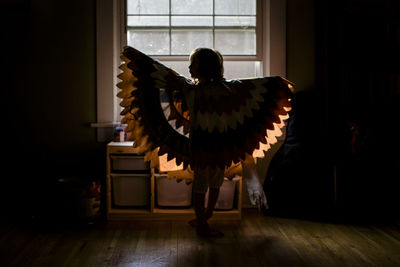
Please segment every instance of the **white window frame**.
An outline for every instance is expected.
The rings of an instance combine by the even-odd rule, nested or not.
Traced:
[[[262,9],[263,1],[256,0],[256,48],[255,55],[224,55],[224,61],[262,61],[262,41],[263,43],[262,36]],[[188,55],[150,55],[154,58],[161,61],[188,61]],[[196,16],[196,14],[189,14],[183,16]],[[206,16],[219,16],[216,14],[212,14]],[[215,26],[212,31],[213,31],[219,27]],[[127,32],[127,28],[125,28],[125,33]],[[215,35],[213,40],[215,43]],[[171,26],[172,29],[175,26]],[[190,28],[190,26],[187,27]],[[234,16],[236,15],[231,15]]]
[[[125,33],[126,31],[126,16],[124,0],[96,0],[96,44],[97,90],[97,123],[93,123],[92,126],[97,127],[111,127],[119,123],[119,101],[115,96],[118,91],[116,85],[119,81],[117,76],[120,71],[118,68],[121,62],[119,57],[122,50],[126,43]],[[278,0],[257,0],[257,12],[262,9],[262,16],[257,16],[257,34],[262,34],[262,38],[257,38],[257,56],[224,56],[224,60],[228,61],[232,60],[236,61],[241,60],[251,61],[253,60],[262,62],[262,76],[273,76],[278,75],[286,78],[286,1]],[[153,57],[162,61],[173,60],[188,60],[186,56],[162,56],[158,57]]]

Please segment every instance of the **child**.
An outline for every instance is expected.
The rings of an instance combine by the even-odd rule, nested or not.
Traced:
[[[243,174],[251,178],[247,181],[251,201],[267,204],[254,167],[254,157],[263,157],[265,153],[276,140],[275,136],[280,135],[279,127],[283,127],[282,116],[287,116],[287,112],[290,107],[291,83],[279,77],[267,77],[226,81],[223,77],[223,56],[215,50],[207,48],[198,48],[191,53],[189,70],[193,79],[189,80],[132,47],[126,47],[121,58],[125,62],[121,67],[123,73],[117,76],[123,81],[117,85],[123,90],[117,95],[124,100],[120,104],[125,108],[121,113],[124,117],[121,123],[128,123],[126,131],[130,133],[130,140],[135,140],[134,145],[139,153],[145,153],[145,159],[158,163],[158,156],[166,155],[169,162],[175,161],[176,165],[186,169],[190,167],[194,172],[194,204],[196,219],[189,222],[196,227],[198,235],[210,237],[222,236],[221,232],[211,229],[206,221],[213,216],[213,210],[219,194],[219,189],[223,182],[225,168],[243,161]],[[160,105],[161,94],[167,95],[169,102],[168,112]],[[209,194],[207,206],[205,209],[205,194],[209,187]],[[177,129],[183,126],[183,133]]]
[[[189,223],[197,228],[197,234],[201,236],[213,237],[224,236],[221,232],[211,229],[207,223],[208,219],[212,217],[214,208],[219,195],[219,191],[224,179],[224,169],[217,166],[204,168],[195,161],[192,163],[194,172],[193,193],[194,191],[194,206],[196,218]],[[198,48],[193,51],[190,56],[190,62],[189,71],[197,87],[193,90],[184,90],[187,103],[191,114],[197,114],[195,101],[196,97],[196,91],[208,91],[209,95],[221,93],[226,93],[228,88],[223,84],[223,57],[218,51],[206,48]],[[207,206],[205,209],[205,193],[209,187],[209,193]],[[196,136],[191,135],[191,144],[196,146]],[[193,118],[192,128],[195,124],[196,118]]]

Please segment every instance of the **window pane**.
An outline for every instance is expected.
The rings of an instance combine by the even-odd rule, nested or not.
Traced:
[[[160,26],[169,27],[169,17],[167,16],[128,16],[127,25],[128,26],[138,27],[149,26]]]
[[[262,76],[261,71],[261,66],[260,62],[256,61],[224,61],[224,76],[227,80],[231,79],[248,78],[253,77]]]
[[[171,13],[174,14],[205,14],[203,15],[212,14],[213,12],[213,0],[171,0]]]
[[[179,55],[189,55],[192,50],[198,47],[212,47],[213,44],[212,39],[213,33],[212,35],[212,30],[172,30],[171,35],[172,45],[171,43],[172,54]]]
[[[213,17],[211,16],[171,16],[171,25],[174,26],[208,26],[212,27],[213,25]]]
[[[248,78],[262,76],[261,67],[261,62],[257,61],[224,61],[224,77],[229,80],[230,79]],[[189,65],[189,57],[187,61],[163,61],[162,63],[178,72],[179,74],[189,78],[191,77],[188,69]]]
[[[127,34],[128,36],[128,45],[133,47],[147,54],[152,55],[169,55],[169,30],[147,30],[135,31],[129,30]]]
[[[215,19],[215,26],[228,26],[247,27],[255,27],[256,25],[256,17],[244,16],[216,16]]]
[[[256,55],[256,0],[127,0],[127,8],[129,13],[127,17],[128,35],[128,43],[151,55],[188,55],[195,47],[213,47],[219,50],[224,55]]]
[[[245,54],[250,55],[256,55],[256,37],[255,30],[245,30],[247,31],[239,30],[215,30],[215,48],[223,54],[228,55],[241,55]]]
[[[215,0],[215,14],[222,15],[256,15],[256,0]]]
[[[189,58],[188,56],[187,61],[163,61],[162,63],[168,67],[172,68],[174,70],[179,73],[179,74],[188,78],[191,78],[188,67],[189,67]]]
[[[127,3],[127,13],[130,14],[168,14],[169,12],[169,0],[128,0]]]

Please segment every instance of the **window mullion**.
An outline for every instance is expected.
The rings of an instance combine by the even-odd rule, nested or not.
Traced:
[[[172,28],[171,30],[172,26],[171,21],[172,21],[171,14],[172,9],[171,6],[171,0],[169,0],[169,54],[171,57],[172,53]]]
[[[214,50],[215,48],[215,0],[213,0],[213,22],[212,31],[213,45]]]

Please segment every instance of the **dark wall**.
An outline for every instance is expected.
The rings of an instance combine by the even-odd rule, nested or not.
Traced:
[[[333,164],[329,158],[329,150],[326,146],[327,141],[325,101],[322,88],[317,85],[317,57],[316,48],[317,44],[316,33],[317,15],[316,4],[314,0],[287,0],[287,78],[295,83],[296,92],[288,127],[286,140],[271,162],[264,186],[269,202],[270,208],[268,212],[282,215],[299,216],[321,215],[332,209],[334,196],[333,187]]]
[[[336,206],[350,214],[361,214],[373,217],[388,216],[398,216],[399,198],[398,166],[400,157],[395,154],[399,147],[398,126],[400,95],[400,69],[399,65],[400,37],[400,20],[398,13],[400,6],[398,1],[378,1],[374,0],[358,1],[331,1],[319,2],[318,9],[317,39],[319,43],[317,47],[319,84],[324,91],[327,114],[327,122],[333,161],[336,167]]]
[[[316,21],[315,10],[315,0],[287,0],[287,78],[296,83],[296,91],[301,92],[315,90],[316,82],[316,60],[315,47],[316,43],[315,36],[315,25]]]
[[[270,197],[271,210],[281,214],[301,216],[310,215],[336,216],[345,218],[382,220],[397,218],[400,200],[398,176],[400,163],[396,152],[399,148],[398,125],[400,97],[400,69],[399,65],[400,31],[399,2],[371,0],[367,1],[313,1],[287,0],[287,71],[288,79],[295,82],[297,91],[295,105],[290,124],[288,138],[271,163],[265,188]]]
[[[9,1],[1,6],[2,43],[1,45],[3,78],[2,83],[2,113],[6,122],[2,130],[4,158],[2,164],[8,186],[2,187],[5,191],[6,208],[14,204],[13,212],[26,212],[31,204],[41,197],[51,202],[48,192],[53,189],[49,186],[60,177],[73,176],[91,176],[100,178],[104,177],[105,161],[104,144],[97,143],[95,130],[90,127],[90,122],[96,122],[96,71],[95,14],[95,1],[66,1],[29,0],[25,1]]]

